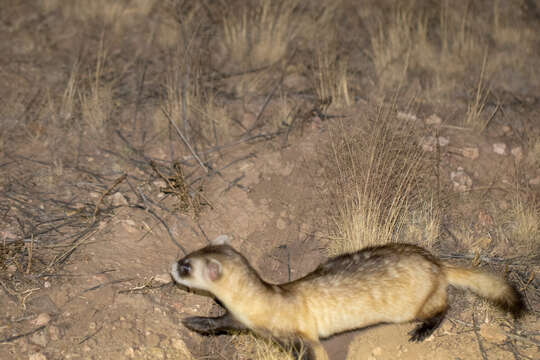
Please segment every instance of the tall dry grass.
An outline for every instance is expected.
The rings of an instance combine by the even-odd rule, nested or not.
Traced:
[[[88,82],[79,88],[79,100],[81,105],[82,119],[85,124],[94,132],[102,132],[109,121],[114,108],[113,89],[113,83],[110,81],[105,81],[103,78],[104,71],[106,64],[108,52],[104,42],[104,33],[102,33],[98,49],[96,53],[96,58],[95,67],[87,76]]]
[[[335,221],[337,231],[334,240],[329,245],[328,251],[332,255],[354,251],[366,246],[378,245],[396,241],[415,241],[427,247],[432,245],[439,233],[439,210],[431,191],[425,181],[428,174],[427,160],[421,150],[415,143],[411,132],[403,122],[396,120],[394,111],[381,108],[376,118],[367,121],[370,125],[361,132],[352,135],[350,131],[342,128],[333,134],[332,151],[332,167],[327,172],[332,187],[331,196],[335,201],[337,213]]]
[[[336,55],[336,50],[327,45],[316,49],[316,62],[313,67],[314,86],[317,97],[319,103],[332,105],[339,107],[348,106],[352,104],[352,97],[350,90],[348,72],[348,63],[346,58],[338,58]]]

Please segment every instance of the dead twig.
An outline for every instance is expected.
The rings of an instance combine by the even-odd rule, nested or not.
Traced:
[[[206,165],[205,165],[187,140],[184,135],[173,120],[168,113],[164,110],[163,112],[166,117],[169,121],[176,131],[177,134],[188,149],[191,153],[194,158],[205,172],[208,174],[209,170]]]
[[[123,279],[114,280],[106,282],[105,282],[89,288],[83,290],[81,293],[82,294],[92,291],[102,288],[106,286],[120,283],[134,280],[137,278],[125,278]]]
[[[0,343],[6,343],[11,342],[20,338],[26,337],[31,335],[39,331],[43,330],[46,326],[47,325],[43,325],[30,331],[25,333],[13,336],[8,337],[6,338],[0,339]]]
[[[475,315],[475,311],[472,312],[472,317],[474,326],[473,327],[473,331],[475,335],[478,345],[479,351],[481,355],[483,360],[488,360],[488,359],[487,355],[483,346],[482,340],[479,334],[478,327],[476,323]]]
[[[84,337],[83,338],[78,344],[80,345],[82,344],[96,335],[103,329],[103,325],[99,327],[95,332]]]
[[[99,207],[101,204],[105,196],[109,195],[112,191],[117,186],[127,178],[127,173],[125,173],[118,178],[117,178],[111,186],[105,191],[102,194],[96,203],[94,213],[93,212],[94,222],[96,219],[96,217],[99,211]]]
[[[67,260],[76,249],[88,240],[91,236],[95,234],[98,230],[94,228],[95,221],[89,228],[82,232],[78,238],[74,242],[73,246],[59,256],[55,257],[49,264],[43,272],[49,271],[55,266],[62,263]]]

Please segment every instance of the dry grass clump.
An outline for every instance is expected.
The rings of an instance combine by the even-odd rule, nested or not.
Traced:
[[[204,84],[198,63],[192,59],[193,54],[186,60],[184,50],[178,49],[172,59],[167,73],[165,89],[165,96],[162,108],[165,118],[160,118],[158,126],[162,127],[172,121],[179,126],[180,130],[189,142],[194,141],[206,145],[214,145],[230,138],[233,133],[233,127],[225,106],[220,103],[213,90]]]
[[[485,73],[487,58],[487,53],[485,54],[483,63],[475,94],[473,98],[469,102],[466,115],[464,121],[464,125],[480,133],[487,127],[491,118],[483,116],[483,112],[489,93],[489,89],[486,85]]]
[[[370,54],[380,86],[388,88],[417,77],[425,89],[435,93],[446,93],[455,91],[457,86],[462,90],[471,85],[467,73],[472,70],[477,71],[480,63],[478,61],[489,48],[489,64],[482,69],[484,79],[488,79],[494,74],[506,70],[508,66],[520,69],[527,67],[530,49],[535,48],[531,34],[534,30],[522,26],[516,28],[509,25],[516,16],[516,10],[510,4],[505,7],[498,1],[493,4],[493,16],[483,16],[476,7],[464,2],[452,2],[445,0],[435,6],[412,1],[391,3],[390,11],[377,15],[367,14],[364,19],[368,29],[371,45]]]
[[[314,71],[314,86],[317,96],[318,102],[324,104],[330,104],[339,107],[351,105],[351,97],[349,89],[348,74],[347,75],[348,67],[347,59],[336,57],[336,51],[329,46],[326,46],[316,49],[316,63],[313,67]]]
[[[284,58],[290,42],[298,33],[301,26],[295,13],[300,1],[296,0],[281,0],[277,1],[265,0],[251,2],[239,3],[232,3],[227,10],[227,15],[223,17],[223,27],[221,37],[221,51],[225,54],[224,59],[238,70],[255,69],[271,65]]]
[[[113,83],[107,82],[103,79],[104,68],[107,58],[107,51],[104,47],[104,42],[102,36],[96,56],[96,64],[93,73],[88,74],[89,81],[86,87],[81,87],[79,94],[83,121],[92,131],[97,132],[103,131],[111,116],[114,108],[113,89]]]
[[[133,25],[135,20],[148,16],[156,4],[156,0],[94,0],[90,1],[82,0],[72,0],[68,1],[56,0],[44,0],[39,2],[45,12],[50,12],[60,10],[65,19],[73,19],[84,22],[95,21],[101,22],[106,26],[110,27],[116,32],[126,30]]]
[[[438,234],[439,214],[432,202],[430,191],[423,183],[427,173],[426,162],[423,153],[414,142],[411,132],[402,122],[395,121],[394,111],[381,109],[376,118],[362,133],[352,135],[344,129],[334,137],[332,147],[334,168],[326,174],[332,178],[332,196],[335,200],[337,209],[336,224],[337,229],[335,241],[330,244],[328,250],[331,255],[358,250],[366,246],[383,244],[397,240],[418,241],[424,246],[430,246]],[[416,233],[415,239],[404,238],[412,233]],[[427,229],[426,235],[422,235],[422,229]]]
[[[509,224],[510,234],[510,238],[513,243],[530,251],[537,252],[540,250],[540,209],[535,201],[529,203],[517,198],[513,202],[510,214],[510,220]]]
[[[397,5],[392,11],[390,16],[386,23],[381,17],[371,29],[370,34],[370,39],[372,48],[371,56],[377,76],[381,84],[394,85],[404,80],[410,65],[411,60],[416,60],[420,61],[433,56],[433,50],[427,40],[427,17],[423,15],[418,15],[415,8]]]
[[[284,348],[278,344],[268,339],[262,338],[250,333],[247,335],[239,335],[233,336],[232,342],[233,342],[238,353],[238,359],[272,360],[293,360],[294,358],[292,351]]]

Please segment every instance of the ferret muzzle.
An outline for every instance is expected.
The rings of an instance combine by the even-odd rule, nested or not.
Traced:
[[[190,263],[189,260],[185,259],[178,261],[178,263],[177,270],[180,277],[185,277],[190,275],[192,268]]]

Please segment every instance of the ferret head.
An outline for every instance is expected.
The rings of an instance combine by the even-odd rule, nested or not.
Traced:
[[[189,254],[183,258],[172,264],[171,274],[175,281],[180,284],[193,289],[204,290],[218,295],[220,288],[226,288],[228,284],[234,279],[239,272],[245,272],[245,268],[250,268],[246,259],[229,245],[228,236],[221,235],[211,242],[211,245]]]

